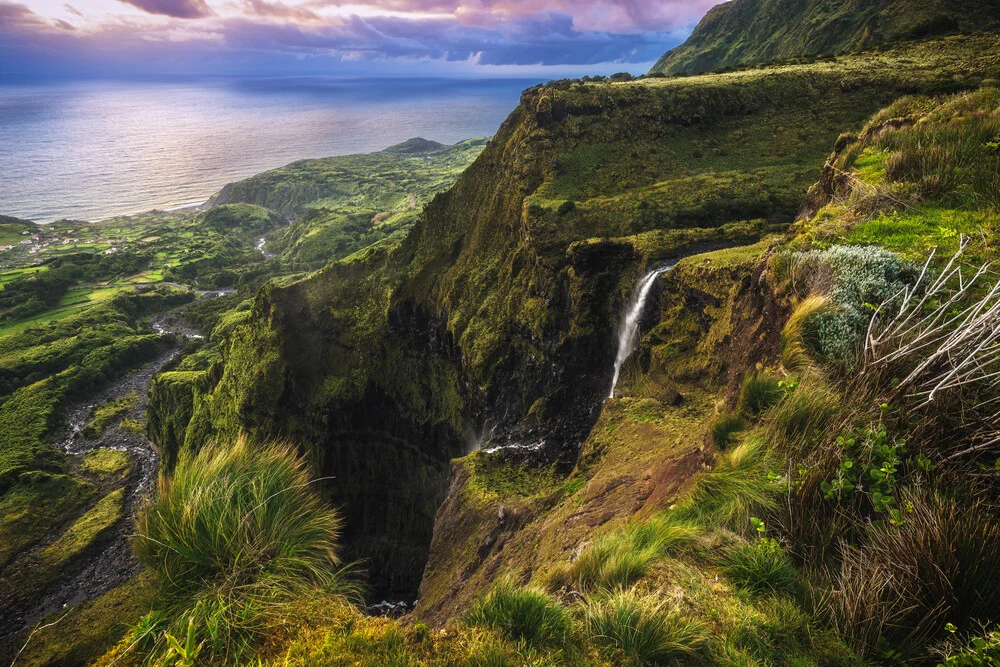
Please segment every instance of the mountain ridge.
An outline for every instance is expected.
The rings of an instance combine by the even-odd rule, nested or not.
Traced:
[[[683,44],[664,54],[649,72],[664,74],[696,74],[724,68],[757,65],[784,59],[835,55],[872,49],[899,41],[960,33],[995,32],[1000,26],[1000,2],[993,0],[966,2],[955,0],[852,0],[848,2],[828,2],[824,0],[732,0],[713,7]]]

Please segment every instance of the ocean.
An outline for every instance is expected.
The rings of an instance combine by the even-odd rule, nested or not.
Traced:
[[[539,81],[522,80],[281,78],[277,79],[202,80],[185,82],[84,82],[23,86],[0,86],[0,214],[46,222],[63,218],[92,221],[151,210],[176,208],[201,203],[225,184],[300,159],[376,151],[416,136],[449,144],[471,137],[492,135],[516,105],[521,91]]]

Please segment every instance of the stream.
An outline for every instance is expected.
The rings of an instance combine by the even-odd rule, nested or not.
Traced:
[[[52,443],[76,461],[81,461],[88,452],[99,449],[111,449],[128,452],[131,470],[125,479],[126,492],[123,518],[110,536],[103,540],[101,550],[85,559],[83,564],[72,567],[49,586],[31,608],[11,611],[0,631],[0,637],[14,635],[42,618],[59,610],[95,598],[128,580],[140,570],[140,564],[131,551],[129,542],[141,498],[149,491],[156,476],[158,456],[145,434],[135,434],[119,427],[122,419],[144,420],[151,380],[164,366],[179,355],[182,347],[178,344],[149,363],[114,382],[99,393],[69,408],[66,413],[66,425]],[[94,408],[113,400],[127,396],[134,391],[136,395],[135,404],[125,413],[116,419],[96,438],[88,439],[81,436],[81,429],[89,422]],[[202,338],[196,330],[178,321],[177,310],[155,317],[150,324],[157,333],[173,333],[186,338]]]

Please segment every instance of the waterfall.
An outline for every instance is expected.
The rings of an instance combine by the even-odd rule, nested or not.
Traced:
[[[647,299],[656,278],[673,268],[674,262],[647,273],[640,281],[631,299],[625,316],[620,325],[618,335],[618,348],[614,366],[614,374],[609,397],[613,397],[621,368],[625,361],[637,347],[639,337],[638,332],[640,321],[642,317]]]

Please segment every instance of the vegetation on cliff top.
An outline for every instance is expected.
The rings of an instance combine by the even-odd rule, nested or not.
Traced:
[[[979,36],[907,44],[860,56],[717,75],[623,83],[562,82],[529,90],[508,122],[452,189],[434,199],[402,242],[378,242],[301,280],[271,283],[234,311],[202,313],[216,325],[212,341],[154,383],[150,426],[171,465],[139,521],[138,553],[158,579],[154,608],[102,662],[117,664],[159,660],[318,665],[608,665],[612,664],[817,665],[971,662],[989,654],[1000,603],[1000,522],[997,517],[994,351],[998,296],[978,263],[993,259],[998,210],[997,37]],[[709,241],[748,244],[687,257],[660,280],[643,343],[623,369],[619,390],[595,418],[573,421],[574,410],[604,400],[614,320],[641,266]],[[362,616],[350,603],[333,549],[340,522],[316,493],[306,469],[338,476],[322,492],[343,505],[346,552],[366,556],[382,590],[406,590],[430,549],[416,613],[406,622]],[[445,488],[447,459],[466,451],[477,419],[488,418],[540,446],[524,459],[519,450],[481,452],[453,461],[450,489]],[[82,516],[71,536],[94,534],[108,503]],[[277,435],[292,439],[309,459],[264,445]],[[924,265],[930,247],[943,250]]]
[[[650,72],[668,74],[694,74],[728,68],[801,58],[841,55],[874,49],[896,42],[951,34],[995,31],[1000,23],[1000,5],[994,0],[961,1],[957,0],[895,0],[891,2],[829,2],[822,0],[734,0],[718,5],[708,12],[685,43],[668,52],[654,66]]]

